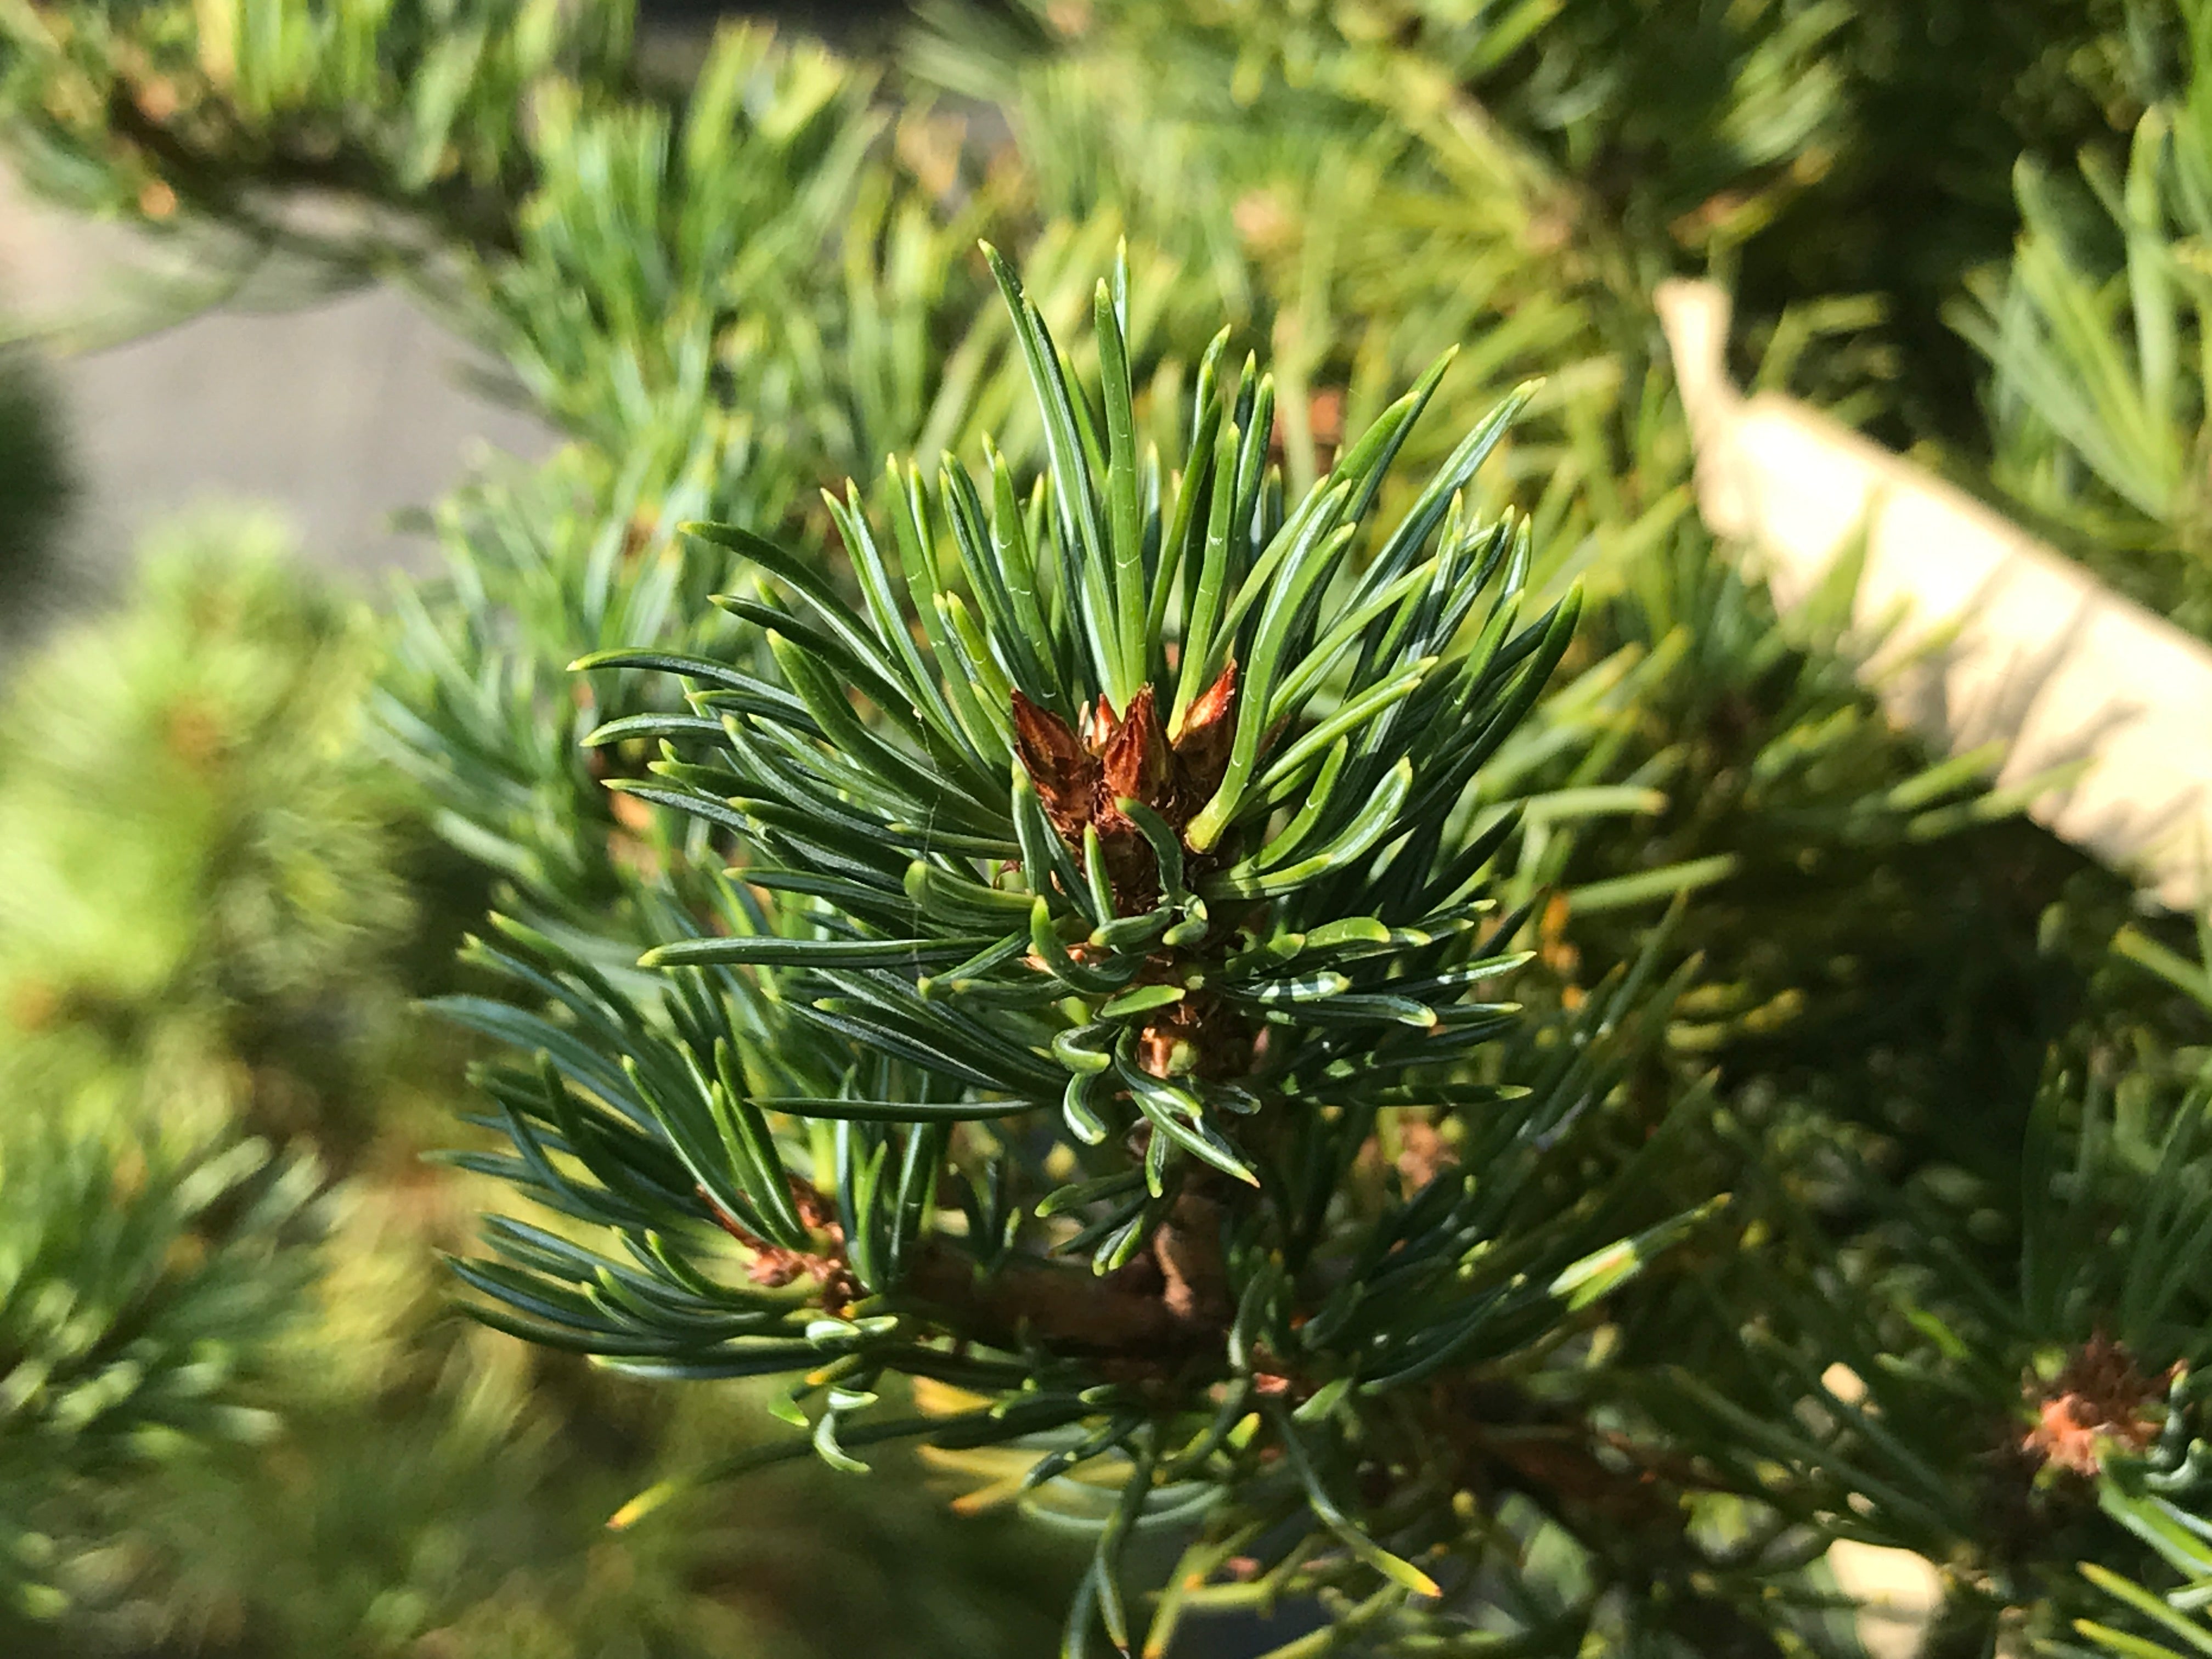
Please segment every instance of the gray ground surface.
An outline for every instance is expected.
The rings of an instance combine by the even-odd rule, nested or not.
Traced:
[[[56,354],[55,374],[84,488],[72,543],[81,556],[105,564],[118,559],[147,523],[206,499],[248,499],[276,505],[295,521],[308,555],[378,586],[383,568],[426,562],[427,545],[390,527],[394,511],[435,501],[485,446],[526,456],[545,453],[553,439],[537,422],[476,394],[463,384],[471,355],[398,293],[369,289],[281,311],[218,310],[107,348]],[[137,250],[112,228],[78,222],[36,206],[0,174],[0,306],[13,319],[129,318],[134,308],[115,292]]]
[[[310,555],[362,574],[395,563],[421,566],[428,550],[422,540],[397,536],[388,524],[395,510],[432,501],[459,477],[472,453],[485,442],[513,453],[536,453],[550,441],[532,422],[474,398],[456,384],[457,347],[398,294],[374,289],[287,314],[210,314],[153,337],[62,362],[58,374],[85,479],[88,530],[101,544],[123,546],[147,520],[210,495],[276,503],[295,521]]]

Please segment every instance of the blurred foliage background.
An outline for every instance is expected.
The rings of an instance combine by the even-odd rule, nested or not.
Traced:
[[[1856,669],[1874,650],[1835,599],[1785,620],[1694,516],[1687,439],[1647,299],[1667,274],[1713,272],[1737,290],[1743,378],[1807,397],[2021,516],[2129,593],[2212,637],[2204,311],[2212,281],[2212,10],[2191,0],[1016,0],[829,17],[837,38],[635,15],[617,0],[0,0],[0,137],[27,182],[234,270],[281,255],[343,281],[396,280],[476,343],[565,441],[543,465],[489,465],[421,516],[443,572],[370,605],[311,573],[280,524],[247,509],[180,522],[149,540],[113,601],[71,614],[69,450],[28,354],[0,356],[0,1644],[23,1655],[1028,1655],[1055,1642],[1074,1558],[1008,1516],[952,1517],[927,1481],[787,1470],[714,1493],[668,1524],[611,1536],[602,1523],[634,1492],[781,1432],[742,1386],[657,1394],[461,1322],[439,1268],[504,1189],[430,1154],[452,1143],[476,1047],[415,1006],[475,981],[454,951],[495,897],[623,972],[651,928],[672,829],[623,810],[576,738],[668,695],[645,675],[569,678],[573,658],[620,643],[710,652],[729,642],[704,600],[726,577],[678,543],[678,521],[731,518],[823,545],[820,488],[991,434],[1018,461],[1038,447],[976,238],[1012,249],[1056,327],[1126,240],[1140,421],[1168,426],[1218,316],[1277,362],[1279,461],[1295,488],[1447,346],[1462,354],[1417,444],[1448,441],[1523,376],[1546,383],[1484,487],[1533,514],[1545,598],[1583,580],[1589,619],[1539,718],[1485,774],[1486,801],[1531,805],[1510,880],[1540,908],[1545,998],[1571,1010],[1637,956],[1678,898],[1665,950],[1696,977],[1621,1086],[1649,1125],[1686,1097],[1712,1109],[1665,1180],[1685,1203],[1729,1188],[1759,1243],[1656,1286],[1618,1324],[1621,1408],[1710,1437],[1742,1426],[1652,1391],[1670,1365],[1773,1431],[1762,1448],[1808,1510],[1850,1507],[1825,1456],[1865,1422],[1773,1355],[1901,1376],[1876,1466],[1952,1521],[1869,1531],[1954,1568],[1924,1652],[1962,1656],[2142,1617],[2071,1571],[2075,1553],[2166,1589],[2206,1566],[2141,1517],[2151,1499],[2033,1487],[2002,1458],[2028,1365],[2105,1328],[2101,1271],[2195,1235],[2129,1232],[2131,1194],[2194,1179],[2212,1000],[2191,930],[2019,818],[1977,763],[1939,764],[1886,721]],[[1856,1653],[1858,1637],[1796,1577],[1784,1638],[1744,1622],[1761,1589],[1591,1623],[1606,1652]],[[2150,1363],[2201,1358],[2207,1310],[2179,1292],[2129,1333]],[[1977,1354],[1936,1407],[1906,1385],[1954,1346]],[[2022,1265],[2039,1237],[2071,1241],[2068,1268]],[[2049,1163],[2083,1171],[2057,1213]]]

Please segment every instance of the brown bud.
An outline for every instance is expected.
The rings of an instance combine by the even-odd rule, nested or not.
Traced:
[[[1063,719],[1036,705],[1017,689],[1012,695],[1012,710],[1018,750],[1024,764],[1038,792],[1041,802],[1054,828],[1065,839],[1079,842],[1084,824],[1089,820],[1101,767]]]
[[[1121,721],[1109,698],[1102,693],[1096,705],[1085,705],[1081,714],[1082,738],[1091,753],[1101,754],[1117,732]]]
[[[1200,993],[1164,1008],[1139,1030],[1135,1045],[1137,1061],[1150,1075],[1164,1078],[1188,1074],[1204,1078],[1238,1078],[1252,1071],[1255,1054],[1255,1037],[1248,1024],[1208,994]]]
[[[1136,1045],[1136,1056],[1140,1068],[1152,1076],[1165,1079],[1195,1070],[1198,1054],[1188,1022],[1156,1019],[1139,1030]]]
[[[765,1288],[780,1289],[806,1275],[810,1270],[806,1260],[796,1252],[773,1246],[763,1246],[745,1269],[749,1281]]]
[[[2144,1376],[2123,1346],[2100,1333],[2075,1354],[2036,1404],[2036,1424],[2021,1443],[2023,1449],[2043,1461],[2087,1476],[2098,1474],[2107,1449],[2140,1455],[2154,1440],[2163,1419],[2155,1400],[2172,1382],[2172,1370],[2154,1379]]]
[[[1235,736],[1238,665],[1231,659],[1211,686],[1189,705],[1173,746],[1176,775],[1176,793],[1188,812],[1195,813],[1218,788],[1226,770]]]
[[[1169,774],[1170,755],[1158,718],[1153,690],[1146,685],[1133,697],[1126,716],[1105,744],[1103,754],[1104,783],[1112,798],[1130,797],[1150,805],[1158,805],[1164,796]]]

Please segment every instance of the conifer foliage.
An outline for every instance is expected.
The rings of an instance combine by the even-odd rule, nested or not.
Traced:
[[[299,1317],[317,1262],[316,1170],[251,1139],[147,1155],[84,1139],[16,1130],[0,1156],[9,1201],[0,1239],[0,1483],[8,1519],[0,1528],[0,1597],[13,1613],[50,1613],[67,1603],[50,1578],[58,1548],[40,1525],[84,1524],[85,1483],[113,1477],[207,1441],[265,1439],[276,1419],[248,1400],[272,1339]]]
[[[1692,1217],[1626,1231],[1620,1191],[1559,1214],[1529,1200],[1592,1107],[1613,1024],[1639,1004],[1632,981],[1607,988],[1547,1062],[1502,1060],[1522,917],[1498,914],[1486,878],[1512,817],[1470,811],[1469,786],[1544,689],[1573,633],[1577,596],[1524,617],[1528,525],[1474,519],[1462,492],[1510,424],[1516,398],[1465,438],[1395,521],[1376,522],[1382,477],[1445,366],[1392,407],[1298,502],[1286,505],[1265,451],[1273,386],[1250,362],[1227,374],[1220,340],[1197,374],[1188,450],[1171,465],[1135,453],[1118,276],[1097,295],[1103,381],[1092,396],[1000,264],[1050,445],[1045,473],[1024,488],[997,454],[890,471],[890,534],[880,538],[856,489],[832,504],[860,603],[816,567],[738,526],[694,526],[691,534],[735,554],[736,592],[717,599],[765,648],[729,662],[636,650],[585,658],[580,670],[660,668],[690,681],[691,713],[617,720],[592,741],[663,756],[612,787],[706,826],[694,856],[734,860],[717,911],[643,958],[663,982],[664,1015],[520,922],[481,955],[566,1017],[467,1001],[450,1011],[544,1057],[491,1079],[511,1152],[469,1158],[600,1231],[597,1252],[532,1225],[495,1224],[495,1260],[458,1266],[503,1327],[659,1377],[791,1375],[788,1411],[833,1463],[885,1437],[1024,1449],[1019,1488],[1061,1487],[1103,1524],[1075,1625],[1128,1646],[1143,1618],[1120,1566],[1133,1529],[1230,1506],[1248,1538],[1286,1524],[1346,1553],[1332,1578],[1370,1608],[1435,1596],[1482,1550],[1452,1517],[1435,1380],[1539,1353]],[[902,1373],[976,1397],[942,1418],[878,1411],[884,1380]],[[1343,1188],[1387,1112],[1405,1151],[1351,1203]]]
[[[1361,0],[939,9],[896,61],[864,64],[745,27],[650,73],[620,0],[0,2],[0,100],[13,152],[46,189],[156,226],[411,277],[485,342],[569,445],[544,466],[485,469],[431,514],[447,573],[400,595],[368,763],[317,625],[279,651],[185,649],[167,622],[39,671],[0,749],[0,988],[14,1030],[0,1072],[47,1127],[126,1124],[144,1146],[0,1141],[0,1585],[33,1613],[103,1570],[72,1505],[143,1453],[263,1425],[258,1365],[308,1278],[326,1274],[284,1443],[314,1468],[267,1528],[223,1534],[233,1651],[730,1651],[723,1589],[813,1532],[909,1540],[890,1469],[754,1522],[720,1477],[791,1459],[852,1474],[915,1447],[962,1511],[1011,1505],[1082,1540],[1064,1649],[1203,1656],[1206,1613],[1297,1612],[1279,1652],[1864,1657],[1869,1632],[1839,1577],[1856,1545],[1911,1552],[1937,1586],[1926,1656],[2208,1652],[2208,937],[2009,816],[2034,790],[1985,790],[1993,753],[1931,758],[1885,720],[1840,574],[1789,617],[1699,523],[1650,286],[1699,261],[1741,274],[1759,380],[1952,448],[1948,464],[2069,532],[2104,573],[2203,629],[2206,46],[2202,5]],[[473,1049],[469,1128],[419,1183],[385,1053],[404,974]],[[951,1523],[913,1577],[965,1609],[944,1641],[1016,1650],[1029,1555]],[[317,1245],[305,1164],[260,1152],[243,1131],[313,1134],[361,1185],[351,1236]],[[857,1543],[784,1599],[823,1643],[866,1620]],[[380,793],[400,770],[480,885],[410,883],[415,807]],[[428,1327],[417,1303],[439,1247],[481,1320],[537,1346]],[[410,916],[467,927],[496,892],[456,979],[416,961]],[[1967,279],[2004,241],[2013,155],[2087,144],[2079,178],[2023,163],[2014,259]],[[1992,367],[1986,434],[1929,312],[1951,315]],[[638,1577],[565,1571],[580,1535],[615,1515]],[[133,1530],[210,1553],[167,1506]],[[999,104],[963,131],[929,86]],[[170,717],[179,689],[252,731]],[[131,1651],[183,1642],[178,1601]]]

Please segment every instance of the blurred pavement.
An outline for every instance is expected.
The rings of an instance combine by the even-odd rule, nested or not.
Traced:
[[[376,573],[394,564],[424,569],[431,551],[422,538],[397,535],[388,523],[395,510],[432,503],[461,477],[481,446],[531,457],[549,452],[553,436],[532,417],[491,402],[461,384],[474,356],[394,291],[368,289],[287,311],[217,310],[118,345],[58,356],[53,366],[84,490],[72,540],[82,556],[105,563],[125,553],[147,523],[201,500],[246,498],[274,504],[293,518],[309,556],[378,585]],[[138,240],[117,227],[84,222],[29,202],[15,182],[0,171],[0,317],[10,322],[111,313],[120,277],[144,259]]]

